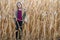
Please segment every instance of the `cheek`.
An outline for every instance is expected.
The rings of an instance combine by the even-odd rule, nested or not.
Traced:
[[[19,7],[21,7],[20,5]]]
[[[20,6],[17,7],[20,8]]]
[[[19,5],[18,6],[19,8]]]

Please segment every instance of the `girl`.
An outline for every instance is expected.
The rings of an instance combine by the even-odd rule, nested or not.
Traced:
[[[20,30],[19,29],[22,31],[22,24],[25,24],[23,22],[27,23],[27,18],[26,13],[26,9],[24,9],[23,17],[22,14],[22,5],[19,1],[17,4],[17,8],[16,17],[16,30]],[[18,31],[16,33],[16,39],[18,36]],[[20,38],[21,38],[21,37],[20,36]]]
[[[16,30],[20,30],[19,29],[22,31],[22,5],[19,1],[17,4],[17,8],[16,17]],[[16,39],[18,36],[18,31],[16,33]]]

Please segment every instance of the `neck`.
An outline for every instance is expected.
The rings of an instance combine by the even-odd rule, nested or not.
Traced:
[[[19,8],[18,10],[23,10]]]

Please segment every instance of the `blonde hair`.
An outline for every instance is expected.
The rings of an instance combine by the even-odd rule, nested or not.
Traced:
[[[22,5],[21,2],[17,2],[16,6],[17,4],[17,8],[19,3],[20,4],[22,9]]]

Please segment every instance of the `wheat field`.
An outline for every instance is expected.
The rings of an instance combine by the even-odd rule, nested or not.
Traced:
[[[14,14],[17,8],[16,9],[16,4],[17,2],[21,2],[22,3],[22,7],[23,9],[26,8],[27,10],[26,12],[27,14],[28,17],[29,15],[27,25],[26,22],[23,26],[23,32],[22,39],[20,40],[58,40],[60,37],[60,0],[0,0],[0,40],[16,40],[16,36],[15,38],[16,34],[15,36],[16,31],[15,28],[16,26],[14,20]],[[23,11],[24,13],[24,10]]]

